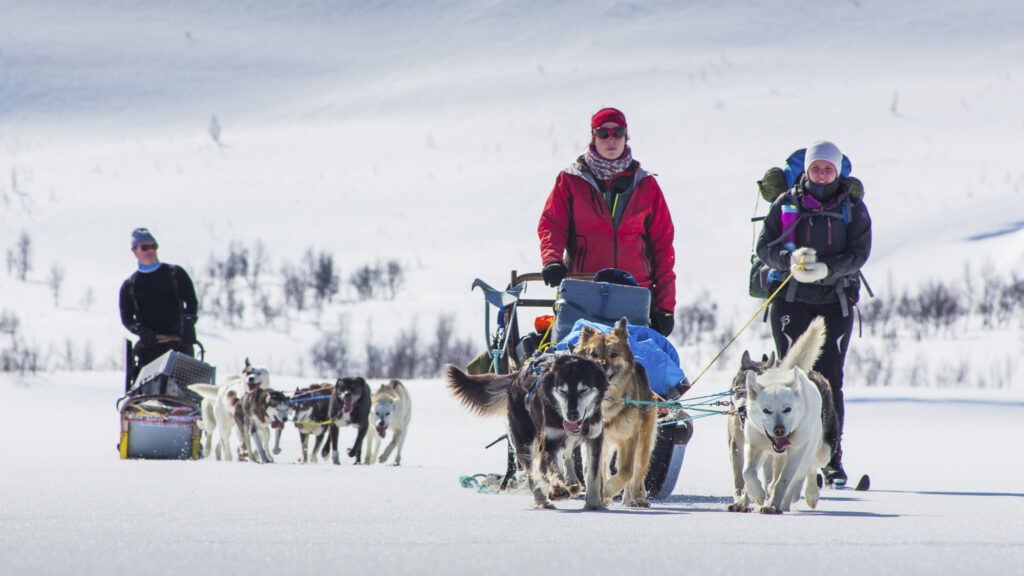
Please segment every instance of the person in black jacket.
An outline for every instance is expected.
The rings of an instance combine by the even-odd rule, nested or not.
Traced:
[[[125,280],[120,289],[119,305],[122,324],[139,339],[134,348],[137,368],[145,365],[171,349],[194,357],[195,331],[198,309],[198,303],[193,283],[185,270],[181,267],[160,262],[157,255],[158,243],[147,228],[138,228],[132,231],[131,249],[138,261],[138,270]]]
[[[772,302],[770,310],[771,328],[778,356],[783,357],[790,345],[801,335],[816,316],[822,316],[826,321],[827,341],[814,368],[828,379],[842,432],[844,422],[843,383],[844,362],[853,328],[853,307],[859,299],[860,270],[869,257],[872,237],[871,220],[862,198],[852,198],[847,180],[839,177],[844,156],[834,143],[819,140],[806,150],[803,173],[793,187],[773,203],[765,220],[756,248],[757,256],[784,278],[792,271],[792,280]],[[844,485],[847,479],[842,464],[842,450],[838,445],[836,454],[823,472],[828,483]],[[781,279],[770,290],[777,289]]]

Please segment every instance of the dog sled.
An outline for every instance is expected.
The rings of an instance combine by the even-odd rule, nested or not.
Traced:
[[[514,373],[523,368],[534,355],[556,344],[570,333],[578,319],[611,326],[624,316],[631,325],[647,326],[649,322],[650,290],[621,281],[629,276],[616,270],[603,271],[597,275],[570,274],[561,282],[556,299],[545,298],[535,299],[523,297],[529,283],[544,282],[541,273],[518,274],[514,269],[506,289],[501,291],[476,278],[471,289],[481,288],[485,301],[485,334],[488,350],[476,358],[467,368],[470,373]],[[678,411],[659,408],[658,434],[645,484],[649,497],[661,500],[671,495],[680,474],[686,447],[693,433],[693,422]],[[506,472],[499,489],[509,489],[514,483],[517,467],[511,442],[507,442],[508,452]],[[538,316],[533,323],[533,329],[525,332],[520,328],[520,313],[526,309],[540,309],[554,312]],[[497,310],[495,330],[491,328],[492,307]],[[579,469],[581,460],[578,456],[575,463]]]
[[[125,385],[125,395],[118,400],[117,405],[120,416],[120,440],[118,448],[121,459],[196,459],[202,458],[200,421],[201,413],[201,397],[187,388],[191,383],[215,384],[216,369],[202,361],[205,353],[200,343],[200,360],[172,350],[137,369],[132,351],[132,343],[128,340]]]

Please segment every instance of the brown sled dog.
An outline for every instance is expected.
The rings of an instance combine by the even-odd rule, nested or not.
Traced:
[[[656,418],[658,413],[654,407],[610,401],[602,407],[605,441],[602,455],[603,499],[606,505],[623,489],[622,506],[637,507],[650,507],[644,485],[657,432]],[[583,328],[579,342],[574,351],[578,355],[599,362],[610,382],[606,397],[629,400],[654,401],[645,369],[635,360],[628,342],[627,322],[624,317],[608,335],[589,327]],[[616,474],[612,477],[610,471],[612,456],[616,454]]]

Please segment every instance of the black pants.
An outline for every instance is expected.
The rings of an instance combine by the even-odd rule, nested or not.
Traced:
[[[845,358],[853,328],[853,312],[843,317],[841,304],[814,305],[797,302],[773,301],[770,313],[771,328],[778,356],[783,357],[793,343],[804,332],[815,317],[821,316],[825,319],[826,333],[826,342],[819,358],[813,368],[827,378],[829,382],[838,419],[841,439],[844,423],[844,404],[842,388],[843,384]],[[837,446],[837,453],[841,450],[841,446]]]

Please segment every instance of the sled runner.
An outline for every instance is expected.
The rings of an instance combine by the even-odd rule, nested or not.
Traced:
[[[197,459],[202,456],[200,446],[201,430],[199,426],[201,398],[186,387],[197,383],[214,384],[216,369],[206,363],[176,351],[169,351],[141,368],[133,382],[130,375],[135,372],[131,341],[127,342],[126,386],[125,395],[118,400],[121,431],[118,447],[121,459]]]
[[[544,281],[541,273],[518,274],[513,269],[510,281],[503,292],[478,279],[473,282],[473,289],[480,288],[485,296],[485,329],[488,351],[475,359],[468,368],[469,373],[491,372],[505,374],[519,371],[535,355],[549,349],[553,351],[560,339],[570,336],[577,321],[582,320],[610,326],[625,316],[630,325],[646,327],[649,322],[650,290],[631,284],[629,274],[616,270],[604,270],[595,275],[570,273],[560,285],[557,299],[531,299],[523,297],[528,284]],[[678,413],[671,423],[658,427],[658,434],[645,483],[649,498],[665,498],[671,494],[680,473],[686,446],[693,432],[692,421],[678,419]],[[521,333],[519,313],[521,308],[554,310],[554,316],[541,316],[533,322],[533,331]],[[501,485],[505,490],[516,473],[516,464],[512,447],[509,443],[508,469]],[[497,309],[496,330],[491,332],[491,306]],[[581,460],[577,456],[576,463],[578,468]]]

